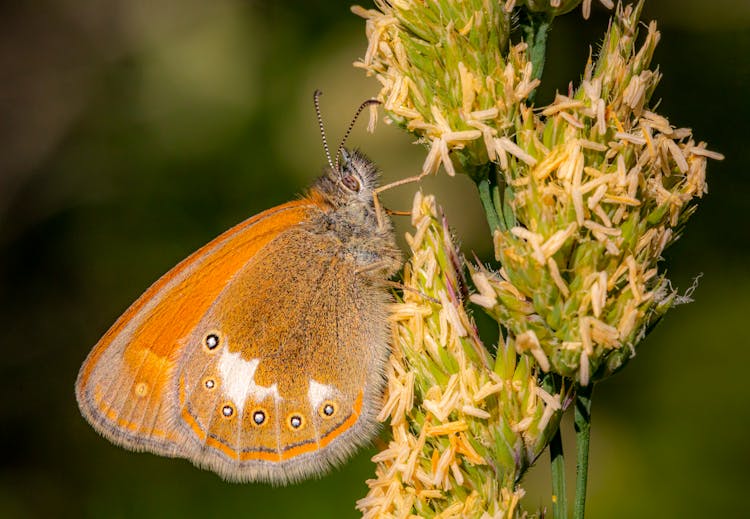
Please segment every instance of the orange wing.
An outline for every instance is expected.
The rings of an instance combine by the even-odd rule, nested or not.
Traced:
[[[336,235],[312,232],[305,226],[296,226],[265,247],[231,280],[187,338],[173,376],[179,397],[179,417],[186,427],[180,455],[231,480],[285,483],[320,474],[343,460],[373,435],[383,384],[382,370],[387,352],[387,292],[356,273],[357,263]]]
[[[221,235],[188,257],[153,284],[115,323],[93,349],[82,366],[76,384],[76,394],[81,412],[96,430],[115,443],[137,450],[147,450],[169,456],[177,456],[180,444],[179,432],[170,411],[176,408],[178,395],[167,383],[175,367],[183,339],[191,331],[235,274],[262,248],[281,233],[321,210],[322,202],[316,197],[309,197],[272,208],[241,223]]]

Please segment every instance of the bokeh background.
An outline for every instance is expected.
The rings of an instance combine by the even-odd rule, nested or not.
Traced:
[[[196,248],[239,220],[295,196],[320,172],[324,159],[311,101],[313,89],[323,89],[322,105],[330,140],[336,142],[359,103],[377,92],[378,84],[350,65],[366,48],[363,21],[348,12],[349,1],[131,0],[42,0],[38,2],[3,2],[0,6],[0,446],[0,517],[356,517],[354,501],[365,494],[372,449],[323,479],[285,488],[230,484],[185,462],[125,451],[100,438],[79,416],[72,389],[78,368],[91,347],[122,311],[156,278]],[[674,309],[646,341],[625,371],[596,387],[588,509],[590,518],[677,517],[740,517],[747,513],[750,413],[748,324],[750,312],[749,225],[750,3],[740,0],[648,0],[644,19],[657,18],[664,36],[655,57],[663,73],[659,111],[727,156],[725,162],[709,164],[710,192],[666,260],[675,285],[684,290],[702,272],[694,303]],[[591,43],[596,47],[607,26],[607,11],[597,7],[588,22],[577,11],[557,20],[551,38],[547,70],[537,101],[543,103],[580,76]],[[466,250],[489,260],[490,239],[470,181],[441,176],[424,181],[424,189],[437,192]],[[381,124],[374,135],[365,134],[362,123],[349,141],[365,149],[391,180],[416,173],[426,152],[401,131]],[[550,487],[547,453],[527,478],[526,508],[549,505]],[[385,202],[395,209],[408,209],[413,186],[387,192]],[[401,234],[408,222],[396,221]]]

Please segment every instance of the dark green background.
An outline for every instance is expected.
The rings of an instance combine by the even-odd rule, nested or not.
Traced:
[[[350,64],[365,51],[364,22],[349,12],[348,2],[132,1],[75,2],[50,0],[31,3],[5,2],[0,8],[0,352],[0,517],[266,517],[351,517],[373,469],[366,452],[324,479],[286,488],[230,484],[183,461],[127,452],[100,438],[78,414],[72,388],[80,362],[109,325],[152,281],[193,250],[239,220],[294,196],[320,172],[324,159],[311,104],[312,90],[320,88],[330,139],[336,142],[359,102],[377,93],[378,84]],[[749,449],[748,338],[750,274],[748,267],[748,201],[750,50],[750,7],[746,1],[651,0],[644,19],[657,18],[664,35],[655,58],[665,76],[656,96],[664,99],[658,109],[676,125],[687,126],[728,159],[709,165],[709,192],[681,240],[667,252],[667,262],[676,286],[686,289],[697,274],[704,273],[693,304],[674,309],[642,346],[637,357],[622,373],[596,388],[589,499],[590,517],[738,517],[746,513]],[[577,11],[558,20],[551,38],[547,73],[538,99],[541,104],[580,76],[590,43],[597,46],[607,25],[606,12],[598,8],[586,23]],[[490,242],[470,181],[441,175],[424,183],[438,193],[466,251],[488,258]],[[358,129],[351,139],[382,166],[387,181],[416,173],[425,153],[399,130],[381,124],[373,137]],[[550,503],[547,454],[528,477],[527,508]],[[386,203],[395,208],[408,209],[412,186],[387,193]]]

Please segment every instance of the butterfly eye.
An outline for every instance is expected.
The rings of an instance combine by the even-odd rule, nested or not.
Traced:
[[[333,416],[336,410],[336,408],[333,402],[328,401],[324,403],[322,407],[320,409],[320,413],[322,417],[327,418]]]
[[[219,346],[220,340],[219,336],[215,333],[210,333],[204,338],[204,343],[207,349],[213,350]]]
[[[360,192],[361,186],[359,179],[355,175],[349,174],[342,178],[342,182],[347,188],[353,192]]]
[[[230,405],[227,405],[223,406],[222,411],[223,416],[228,418],[232,416],[234,413],[234,408]]]

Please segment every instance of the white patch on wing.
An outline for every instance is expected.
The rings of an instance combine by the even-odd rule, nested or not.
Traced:
[[[308,394],[308,399],[313,409],[318,409],[321,404],[326,400],[332,399],[336,391],[333,387],[319,383],[313,379],[310,378]]]
[[[277,400],[281,398],[275,383],[269,387],[261,386],[255,383],[254,376],[260,363],[259,359],[244,360],[239,352],[231,353],[224,349],[218,363],[218,369],[222,379],[222,388],[227,397],[234,403],[238,410],[238,414],[242,414],[245,401],[248,397],[252,397],[255,401],[259,402],[270,396]]]

